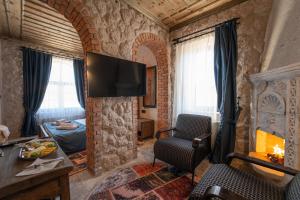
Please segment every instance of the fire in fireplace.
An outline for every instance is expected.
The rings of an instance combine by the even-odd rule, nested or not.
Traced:
[[[256,133],[256,140],[255,151],[249,153],[249,157],[250,156],[266,161],[276,163],[283,165],[284,165],[284,155],[285,143],[285,139],[279,136],[274,133],[267,132],[257,128]],[[267,173],[269,173],[277,176],[280,177],[284,176],[284,174],[280,172],[263,167],[259,166],[256,166],[256,168]]]
[[[284,164],[284,158],[285,140],[281,137],[275,134],[276,133],[271,133],[264,131],[260,129],[256,129],[256,145],[255,152],[252,153],[252,156],[268,161],[270,161],[274,163]]]

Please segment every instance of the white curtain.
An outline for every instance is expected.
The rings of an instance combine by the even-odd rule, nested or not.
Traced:
[[[46,91],[42,104],[36,115],[37,120],[38,124],[39,124],[45,121],[51,121],[62,118],[67,119],[75,119],[84,118],[86,112],[81,107],[78,101],[76,91],[75,80],[73,68],[73,60],[53,57],[52,61],[52,65],[49,82]]]
[[[202,36],[176,45],[175,77],[175,86],[173,108],[173,122],[175,122],[178,115],[182,113],[197,114],[211,116],[213,120],[216,120],[217,112],[217,97],[214,74],[214,33],[210,33]]]

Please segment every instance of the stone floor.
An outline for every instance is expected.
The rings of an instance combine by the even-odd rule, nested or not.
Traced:
[[[153,160],[153,144],[155,140],[153,139],[148,139],[150,140],[146,140],[144,144],[139,146],[138,149],[138,157],[132,161],[115,169],[105,173],[100,176],[94,176],[92,175],[86,170],[83,172],[74,175],[70,177],[70,181],[71,199],[74,200],[83,200],[88,198],[90,193],[96,185],[114,172],[120,168],[122,168],[134,165],[135,163],[148,162],[152,162]],[[211,164],[207,161],[209,160],[204,160],[196,169],[196,176],[201,177],[202,175],[208,168]]]

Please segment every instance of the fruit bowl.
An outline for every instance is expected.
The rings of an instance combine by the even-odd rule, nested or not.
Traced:
[[[55,153],[58,147],[56,142],[54,140],[50,139],[35,139],[28,142],[24,143],[20,150],[19,157],[20,159],[27,160],[34,160],[37,158],[42,158],[47,156],[53,153]]]

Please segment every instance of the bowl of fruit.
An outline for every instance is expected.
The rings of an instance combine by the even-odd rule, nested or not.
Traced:
[[[24,144],[21,148],[19,155],[19,158],[26,160],[33,160],[37,158],[40,158],[45,157],[55,152],[57,152],[56,151],[58,147],[55,141],[54,141],[50,139],[35,139],[25,143]]]

